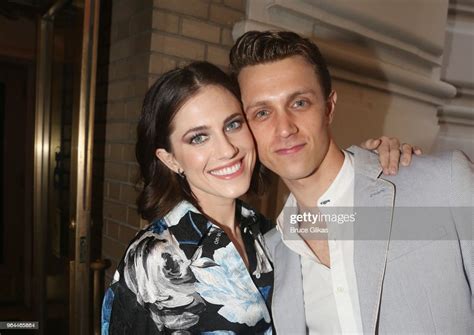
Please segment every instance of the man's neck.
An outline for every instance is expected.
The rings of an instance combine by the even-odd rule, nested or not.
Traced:
[[[288,188],[295,197],[299,205],[303,207],[315,207],[317,201],[329,188],[335,179],[344,163],[344,154],[334,142],[331,138],[328,151],[320,165],[311,175],[305,178],[297,180],[283,180]]]

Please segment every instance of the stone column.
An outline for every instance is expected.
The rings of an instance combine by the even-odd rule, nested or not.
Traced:
[[[457,89],[456,96],[440,108],[438,114],[440,128],[434,146],[434,150],[446,150],[461,149],[474,161],[474,2],[470,0],[451,0],[449,6],[443,65],[441,75],[444,80],[454,85]]]

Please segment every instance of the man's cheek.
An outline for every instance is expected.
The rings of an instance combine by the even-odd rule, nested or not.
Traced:
[[[260,161],[262,161],[263,162],[266,158],[266,154],[264,150],[265,146],[266,147],[264,143],[259,142],[258,138],[257,140],[256,138],[257,146],[257,151]]]

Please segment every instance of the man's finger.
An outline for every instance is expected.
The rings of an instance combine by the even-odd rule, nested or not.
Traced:
[[[371,138],[365,141],[366,142],[361,143],[361,147],[368,150],[373,150],[377,149],[377,148],[380,144],[380,139],[373,139]]]
[[[379,156],[380,163],[383,169],[383,173],[386,175],[390,175],[389,171],[390,151],[390,145],[388,137],[384,136],[383,136],[378,140],[380,140],[380,144],[377,149]]]
[[[411,162],[413,152],[413,148],[410,144],[404,143],[403,143],[401,147],[402,156],[401,157],[400,161],[403,166],[408,166]]]
[[[390,151],[389,160],[390,158],[389,167],[389,172],[391,175],[395,175],[398,171],[400,156],[400,143],[398,139],[396,138],[389,138],[389,145]]]

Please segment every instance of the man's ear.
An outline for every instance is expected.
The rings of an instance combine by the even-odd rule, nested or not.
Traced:
[[[173,154],[169,152],[162,148],[158,148],[155,152],[156,157],[165,165],[172,171],[178,174],[182,172],[182,169],[180,165],[175,158]]]
[[[326,108],[328,119],[328,124],[331,124],[334,118],[335,113],[335,109],[337,100],[337,92],[334,90],[332,90],[329,96],[326,104]]]

